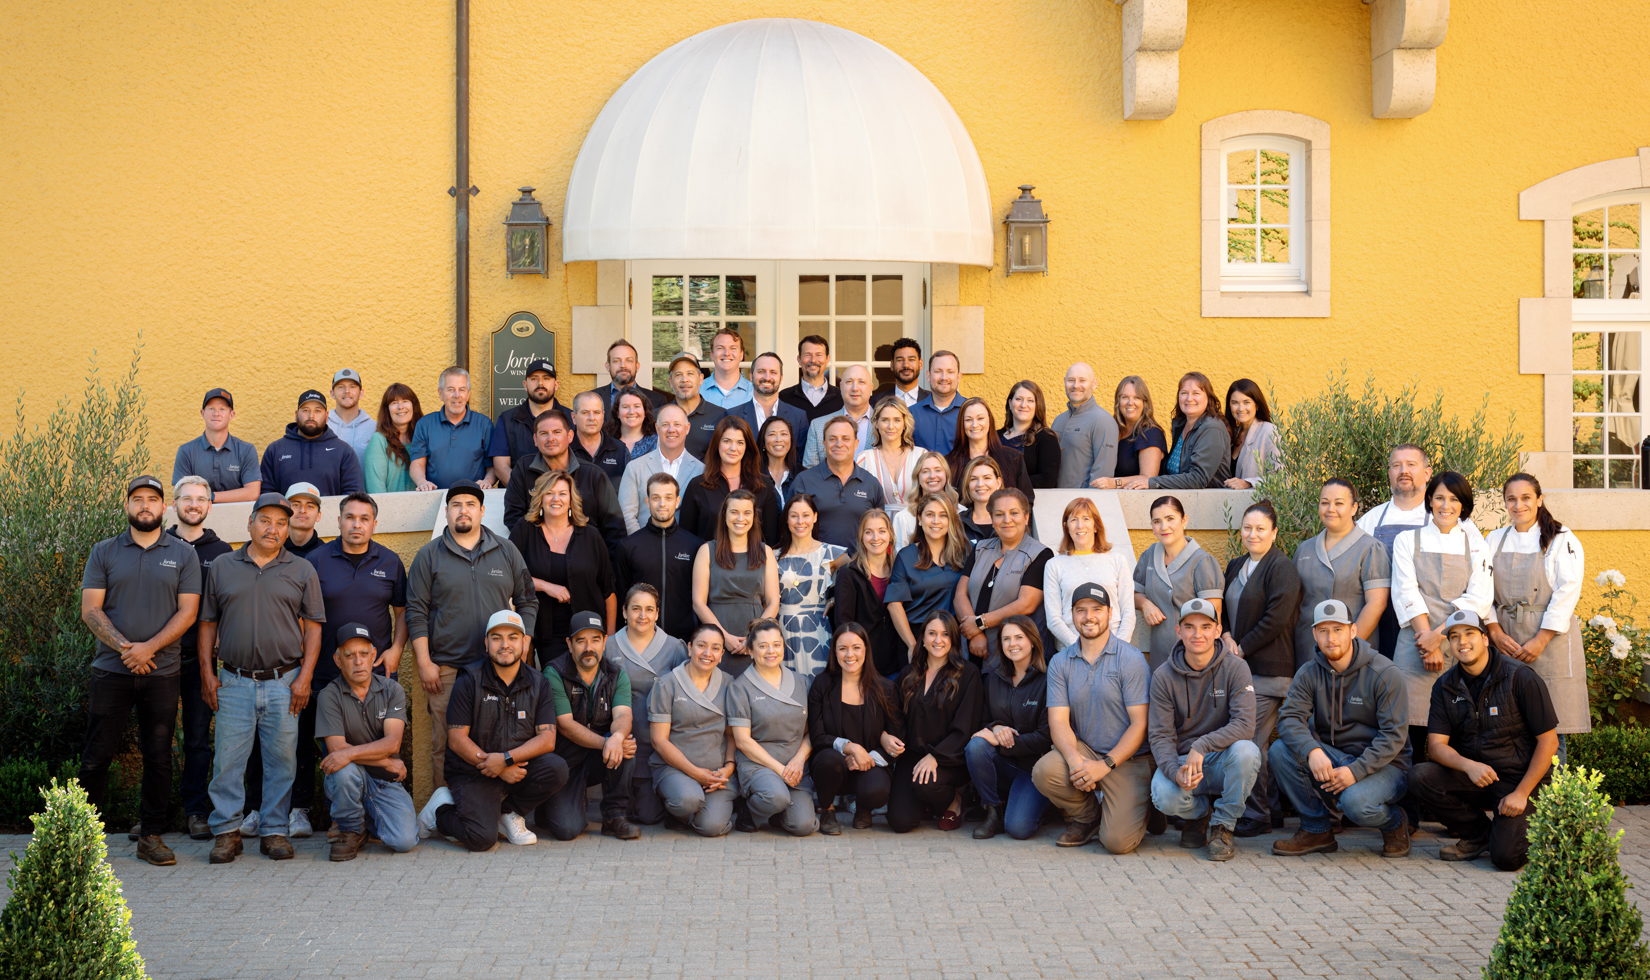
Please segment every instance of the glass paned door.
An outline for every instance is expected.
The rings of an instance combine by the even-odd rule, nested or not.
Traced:
[[[685,262],[653,261],[630,263],[629,339],[637,348],[651,387],[669,393],[668,362],[683,350],[696,355],[709,371],[713,335],[727,326],[738,330],[745,348],[744,373],[748,374],[749,359],[773,344],[773,262]]]
[[[830,377],[833,384],[841,370],[856,363],[870,368],[877,386],[893,381],[890,365],[893,342],[904,336],[915,338],[928,354],[927,265],[914,263],[780,262],[780,341],[785,352],[793,353],[802,337],[819,336],[829,341],[832,367]],[[787,380],[795,380],[794,358],[787,355]]]
[[[1643,434],[1640,386],[1643,333],[1636,329],[1579,331],[1573,334],[1572,390],[1573,394],[1573,485],[1578,488],[1618,488],[1638,486],[1639,447]]]

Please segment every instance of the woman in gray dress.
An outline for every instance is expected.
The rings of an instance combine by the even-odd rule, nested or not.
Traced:
[[[714,539],[701,546],[694,560],[692,589],[694,611],[700,623],[716,627],[721,633],[725,654],[720,667],[736,677],[751,665],[751,658],[745,650],[746,635],[753,621],[774,618],[778,614],[780,595],[776,558],[756,528],[756,504],[754,494],[742,489],[729,493],[720,506]]]
[[[1358,496],[1349,481],[1333,477],[1320,487],[1319,514],[1324,530],[1298,545],[1294,559],[1302,586],[1299,615],[1295,629],[1294,656],[1297,669],[1310,660],[1317,649],[1312,634],[1313,610],[1316,605],[1331,598],[1343,602],[1354,621],[1356,637],[1370,642],[1388,602],[1391,586],[1391,561],[1380,541],[1355,525]]]
[[[657,627],[659,603],[657,590],[651,584],[641,583],[631,588],[625,598],[623,613],[626,624],[607,640],[604,652],[606,659],[624,671],[631,685],[631,704],[645,706],[656,680],[687,661],[686,646]],[[651,725],[643,723],[632,726],[637,747],[634,764],[629,818],[638,823],[652,825],[663,822],[665,810],[651,778]]]
[[[697,627],[690,639],[688,660],[657,679],[648,697],[648,716],[653,753],[651,763],[653,783],[666,811],[704,837],[721,837],[733,828],[736,791],[733,741],[727,730],[725,695],[731,679],[717,668],[723,655],[721,630],[708,624]]]
[[[1150,629],[1148,656],[1149,668],[1154,671],[1166,660],[1178,641],[1175,631],[1175,619],[1180,607],[1193,598],[1210,599],[1218,611],[1224,597],[1224,580],[1221,568],[1215,558],[1186,535],[1186,519],[1182,503],[1174,496],[1161,496],[1154,501],[1149,512],[1153,531],[1158,541],[1146,549],[1134,568],[1135,606]]]
[[[811,750],[807,724],[807,680],[784,666],[785,641],[778,621],[763,618],[752,625],[745,644],[754,659],[753,666],[730,684],[726,697],[727,722],[736,748],[735,759],[739,790],[745,806],[735,827],[753,833],[763,821],[796,837],[812,835],[820,826],[813,802],[813,785],[805,766]]]

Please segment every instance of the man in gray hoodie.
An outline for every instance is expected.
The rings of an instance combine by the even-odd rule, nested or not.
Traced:
[[[1383,831],[1383,857],[1404,857],[1410,851],[1409,822],[1399,803],[1406,794],[1410,759],[1407,749],[1408,717],[1404,676],[1397,666],[1356,635],[1346,605],[1338,600],[1327,600],[1313,606],[1315,654],[1297,673],[1278,719],[1279,740],[1270,747],[1268,761],[1279,785],[1301,815],[1300,828],[1291,840],[1274,842],[1273,854],[1291,856],[1338,849],[1326,804],[1338,804],[1344,815],[1358,825]]]
[[[1222,651],[1219,641],[1221,630],[1219,613],[1208,599],[1193,598],[1180,607],[1177,629],[1179,641],[1164,664],[1152,674],[1148,734],[1157,769],[1152,778],[1151,797],[1160,813],[1185,818],[1179,845],[1188,849],[1207,845],[1210,861],[1228,861],[1236,854],[1232,833],[1259,772],[1261,752],[1252,741],[1256,701],[1249,667],[1243,659]]]
[[[1095,401],[1096,376],[1091,366],[1078,361],[1069,368],[1065,377],[1065,387],[1068,398],[1068,409],[1059,415],[1050,426],[1058,438],[1062,453],[1058,487],[1089,489],[1102,477],[1112,477],[1115,472],[1120,430],[1112,415]]]

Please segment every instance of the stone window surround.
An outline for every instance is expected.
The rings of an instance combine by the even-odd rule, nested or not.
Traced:
[[[1650,147],[1643,147],[1635,155],[1592,163],[1550,177],[1522,191],[1519,196],[1519,219],[1543,222],[1542,296],[1519,298],[1519,373],[1543,376],[1543,451],[1527,453],[1526,467],[1541,478],[1545,487],[1566,488],[1573,486],[1572,377],[1572,222],[1576,203],[1605,195],[1650,188]]]
[[[1277,318],[1330,316],[1330,124],[1307,115],[1281,110],[1248,110],[1211,119],[1201,126],[1201,206],[1201,316],[1208,318],[1233,317]],[[1224,253],[1224,188],[1221,181],[1221,144],[1236,137],[1277,135],[1301,142],[1305,147],[1306,178],[1304,182],[1304,275],[1308,292],[1247,292],[1221,291],[1221,258]]]

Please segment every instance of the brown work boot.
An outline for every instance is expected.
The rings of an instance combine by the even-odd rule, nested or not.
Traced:
[[[1338,843],[1332,830],[1319,833],[1312,833],[1299,828],[1291,839],[1274,842],[1272,850],[1275,855],[1288,856],[1299,856],[1317,852],[1333,852],[1338,850]]]
[[[1066,829],[1056,841],[1057,845],[1063,847],[1079,847],[1087,844],[1096,836],[1100,822],[1096,819],[1091,822],[1075,821],[1070,822]]]
[[[209,864],[226,864],[231,863],[242,853],[243,847],[242,840],[238,829],[216,835],[214,845],[209,853]]]
[[[1167,831],[1168,817],[1157,809],[1154,803],[1148,802],[1148,811],[1146,823],[1146,834],[1153,836],[1163,835]]]
[[[1398,858],[1407,856],[1411,849],[1409,824],[1406,817],[1395,830],[1383,831],[1383,842],[1382,856],[1388,858]]]
[[[362,832],[340,831],[332,841],[329,856],[331,861],[338,862],[353,860],[365,842],[366,834]]]
[[[1196,819],[1184,819],[1179,844],[1183,848],[1193,849],[1205,846],[1208,841],[1208,830],[1212,815],[1207,813],[1204,817]]]
[[[1208,859],[1214,862],[1221,862],[1231,860],[1236,854],[1232,829],[1220,825],[1216,825],[1211,828],[1207,847]]]
[[[272,860],[287,860],[295,857],[295,850],[286,836],[282,835],[263,836],[260,841],[260,853],[266,855]]]
[[[149,863],[159,866],[169,866],[177,864],[174,852],[163,842],[159,836],[142,836],[137,843],[136,855]]]
[[[1439,849],[1439,859],[1446,861],[1469,861],[1474,860],[1490,849],[1490,840],[1486,838],[1479,840],[1470,840],[1463,838],[1451,844],[1445,845]]]

